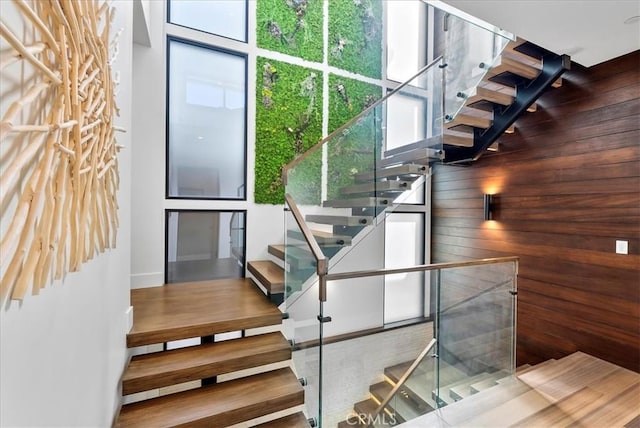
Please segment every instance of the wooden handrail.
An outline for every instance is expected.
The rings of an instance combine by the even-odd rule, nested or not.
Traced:
[[[364,110],[359,114],[343,125],[335,130],[326,137],[308,149],[301,155],[283,167],[282,174],[282,181],[285,186],[287,183],[288,172],[309,156],[320,148],[328,141],[334,138],[334,136],[344,131],[371,111],[375,109],[389,98],[407,86],[417,77],[435,65],[443,59],[443,57],[439,56],[421,69],[406,81],[395,88],[385,96]]]
[[[376,276],[388,275],[392,274],[417,272],[466,267],[503,263],[506,262],[517,262],[520,258],[514,255],[509,257],[503,257],[482,259],[459,262],[452,262],[429,264],[405,268],[371,270],[357,271],[338,273],[330,273],[325,276],[327,281],[331,281]]]

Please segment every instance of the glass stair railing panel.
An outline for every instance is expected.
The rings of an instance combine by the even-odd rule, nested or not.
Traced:
[[[285,167],[283,177],[286,193],[298,207],[304,221],[312,232],[313,239],[333,266],[361,242],[384,221],[384,216],[401,203],[412,203],[424,189],[424,182],[430,163],[441,160],[442,86],[443,76],[442,59],[437,59],[424,68],[413,77]],[[286,230],[287,240],[292,243],[291,256],[294,259],[293,248],[300,245],[302,236],[296,224]],[[293,293],[300,291],[309,276],[300,268],[300,276],[290,275],[291,281],[288,285]]]
[[[311,242],[307,241],[308,230],[303,232],[301,214],[296,204],[286,195],[288,209],[285,209],[285,230],[284,301],[281,308],[286,315],[283,320],[283,334],[293,344],[292,362],[296,375],[303,382],[305,394],[305,414],[310,418],[317,419],[319,415],[320,379],[320,356],[319,352],[320,326],[318,320],[319,310],[318,265],[324,263],[321,252],[311,237]]]
[[[319,357],[320,381],[319,422],[326,427],[364,426],[387,427],[419,418],[434,410],[493,386],[514,373],[515,302],[516,290],[517,259],[512,257],[399,268],[378,268],[384,262],[365,258],[368,264],[354,271],[334,272],[321,276],[326,283],[325,299],[320,301]],[[393,309],[391,305],[406,305],[415,300],[421,300],[424,317],[418,322],[414,319],[392,324],[385,324],[385,313]],[[409,283],[419,281],[423,293],[408,293],[404,303],[395,296],[390,300],[385,292],[386,284],[400,278],[409,290]]]
[[[376,427],[391,426],[394,421],[390,415],[374,414],[380,402],[393,387],[390,378],[404,372],[402,367],[404,363],[413,362],[433,337],[433,325],[429,322],[413,323],[386,330],[384,326],[385,298],[385,276],[380,275],[327,281],[327,301],[322,303],[325,320],[321,331],[322,391],[321,421],[323,427],[364,426],[369,423]],[[423,279],[424,273],[411,273]]]
[[[499,380],[514,373],[515,369],[515,335],[516,285],[516,261],[505,262],[443,269],[439,273],[437,297],[438,307],[436,319],[436,328],[439,381],[437,391],[437,404],[441,407],[463,399],[470,395],[497,384]]]
[[[309,243],[305,239],[304,234],[295,219],[290,207],[285,212],[285,273],[284,296],[285,302],[291,302],[296,299],[301,295],[302,291],[307,289],[306,284],[312,284],[317,281],[317,268],[318,262]]]
[[[442,135],[442,127],[444,112],[443,102],[444,78],[444,61],[440,58],[432,62],[428,67],[411,79],[392,91],[382,106],[384,118],[384,146],[378,176],[378,180],[384,180],[392,174],[394,167],[405,165],[428,165],[441,161],[443,144]]]
[[[442,36],[444,40],[444,60],[447,65],[445,73],[445,86],[444,103],[445,121],[450,122],[456,117],[463,107],[467,98],[475,94],[475,89],[499,58],[502,52],[509,42],[516,39],[513,35],[481,20],[452,7],[441,1],[425,1],[432,7],[438,10],[444,18]]]

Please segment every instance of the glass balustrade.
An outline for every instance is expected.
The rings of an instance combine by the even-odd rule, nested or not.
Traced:
[[[406,204],[424,203],[429,166],[443,158],[444,128],[460,111],[512,37],[505,32],[454,10],[442,2],[426,1],[445,17],[444,54],[285,167],[282,174],[288,209],[285,216],[285,332],[294,344],[293,360],[297,376],[304,379],[306,415],[322,427],[347,426],[389,426],[414,419],[496,384],[501,376],[508,376],[514,372],[516,261],[512,259],[468,262],[455,265],[428,265],[400,267],[385,255],[392,213]],[[421,316],[411,322],[388,324],[395,319],[391,305],[402,301],[403,284],[412,289],[410,307],[422,307]]]
[[[320,337],[322,391],[319,404],[319,419],[326,428],[346,425],[385,427],[416,420],[433,411],[495,386],[515,373],[515,321],[517,258],[504,258],[465,262],[457,264],[428,265],[395,269],[383,269],[327,274],[327,300],[321,303],[322,314],[325,318]],[[407,283],[419,277],[425,290],[425,317],[422,321],[397,325],[381,325],[385,302],[384,283],[403,275]],[[357,333],[344,334],[354,324],[359,329]]]
[[[460,112],[467,98],[474,96],[478,85],[500,58],[501,54],[509,42],[516,39],[512,34],[452,7],[441,1],[425,1],[437,11],[437,15],[443,17],[443,24],[441,36],[444,41],[444,62],[446,63],[444,100],[445,122],[452,121]]]
[[[333,266],[368,236],[398,205],[422,199],[416,194],[425,190],[423,186],[430,162],[440,160],[442,149],[441,123],[442,119],[442,62],[440,58],[425,68],[413,78],[399,87],[287,166],[283,175],[287,197],[295,204],[323,255]],[[308,282],[314,269],[301,232],[291,216],[287,216],[285,254],[287,259],[286,292],[292,294],[299,293]],[[384,247],[375,251],[384,252]],[[300,259],[307,263],[296,263]]]

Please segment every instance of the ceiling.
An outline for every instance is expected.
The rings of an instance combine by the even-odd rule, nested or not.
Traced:
[[[443,0],[448,4],[523,38],[557,53],[570,55],[572,60],[584,66],[589,67],[633,51],[640,49],[640,1],[636,0],[509,0]],[[635,16],[639,16],[628,23],[624,21]]]

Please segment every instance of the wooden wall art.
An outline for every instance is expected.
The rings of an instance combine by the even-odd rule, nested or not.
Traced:
[[[0,128],[1,166],[0,182],[3,236],[0,245],[0,263],[2,267],[1,292],[2,302],[9,293],[12,299],[22,300],[29,289],[35,294],[54,279],[62,279],[68,271],[78,271],[81,265],[107,249],[115,246],[118,225],[116,192],[119,185],[117,153],[120,148],[115,141],[113,120],[118,111],[115,101],[116,79],[112,75],[110,66],[117,55],[117,35],[110,34],[114,11],[107,2],[96,0],[62,0],[34,1],[14,0],[11,5],[18,19],[9,19],[4,12],[0,18],[0,35],[2,39],[2,55],[0,63],[0,86],[2,94],[2,104]]]

